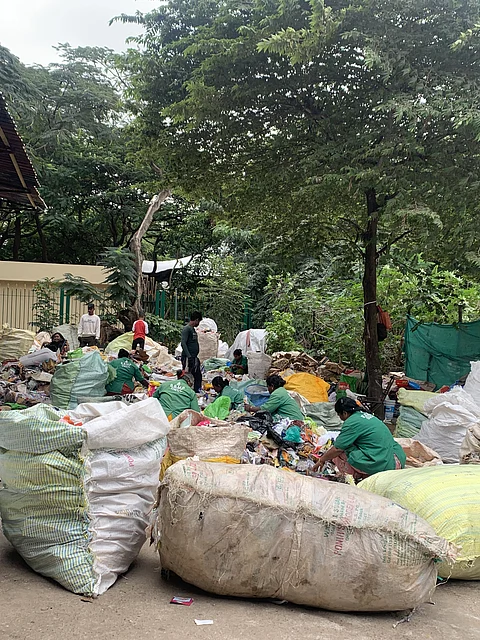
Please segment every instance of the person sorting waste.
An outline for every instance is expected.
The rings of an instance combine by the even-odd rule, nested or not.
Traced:
[[[270,398],[261,406],[257,407],[247,404],[245,406],[245,410],[251,413],[255,413],[259,411],[267,411],[271,413],[274,419],[280,419],[287,418],[291,420],[298,420],[303,421],[304,417],[298,405],[295,401],[284,388],[285,380],[278,375],[272,375],[267,377],[266,381],[268,390],[270,394]]]
[[[59,355],[61,357],[65,356],[69,350],[69,346],[68,342],[60,332],[53,333],[51,338],[51,342],[44,345],[44,347]]]
[[[178,380],[163,382],[153,395],[154,398],[158,399],[168,418],[170,420],[176,417],[186,409],[192,409],[200,413],[200,410],[197,397],[193,389],[194,383],[194,379],[191,374],[180,371],[177,374]]]
[[[106,386],[107,395],[123,395],[132,393],[135,386],[135,381],[140,382],[145,387],[149,386],[138,366],[131,361],[129,352],[124,349],[120,349],[118,353],[118,358],[109,364],[116,370],[116,378]]]
[[[230,370],[233,374],[238,375],[243,375],[248,373],[248,362],[247,357],[243,356],[241,349],[236,349],[233,354],[234,360],[230,366]]]
[[[198,393],[201,391],[202,383],[202,375],[200,367],[200,361],[198,357],[199,349],[198,337],[195,329],[198,327],[202,319],[202,314],[196,311],[191,314],[189,321],[182,330],[181,339],[182,354],[181,358],[183,370],[187,370],[194,377],[194,383],[193,387],[195,392]]]
[[[132,327],[133,334],[132,350],[137,350],[139,349],[144,350],[145,346],[145,342],[146,336],[149,332],[148,324],[145,320],[145,315],[141,311],[138,318],[134,323]]]
[[[235,410],[243,405],[243,396],[241,392],[237,390],[230,387],[229,381],[224,379],[220,376],[216,376],[212,381],[212,385],[215,391],[218,395],[230,398],[231,402],[231,409]]]
[[[92,303],[88,303],[88,313],[81,316],[80,322],[78,328],[78,338],[80,347],[89,346],[95,346],[100,337],[101,322],[99,317],[95,313],[95,305]]]
[[[343,422],[343,426],[332,447],[322,455],[312,469],[314,472],[322,468],[326,462],[332,460],[342,474],[352,475],[355,481],[359,481],[379,472],[404,468],[406,461],[406,456],[402,448],[394,439],[387,426],[376,417],[363,411],[359,405],[351,398],[346,397],[338,399],[335,405],[335,411]]]

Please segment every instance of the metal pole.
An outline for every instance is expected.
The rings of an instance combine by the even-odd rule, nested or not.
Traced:
[[[158,316],[160,315],[160,291],[158,290],[156,290],[155,303],[155,315]]]
[[[70,323],[70,304],[71,300],[70,299],[70,295],[68,295],[66,296],[65,315],[65,323],[68,324]]]
[[[160,314],[162,318],[165,318],[166,295],[166,294],[165,290],[162,289],[161,294],[161,303]]]
[[[61,325],[63,324],[64,312],[65,294],[64,289],[62,286],[60,289],[60,298],[59,319],[59,324]]]
[[[178,319],[178,290],[176,287],[174,294],[174,318],[176,322]]]

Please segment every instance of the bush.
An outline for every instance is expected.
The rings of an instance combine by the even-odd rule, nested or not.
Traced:
[[[181,322],[178,322],[167,320],[153,314],[147,313],[145,318],[149,328],[149,335],[154,341],[162,343],[168,348],[169,352],[173,354],[181,339],[181,334],[183,326]]]

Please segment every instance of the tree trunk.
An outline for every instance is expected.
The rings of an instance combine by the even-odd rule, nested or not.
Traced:
[[[384,414],[384,408],[381,402],[382,392],[382,376],[377,328],[377,236],[379,207],[374,189],[370,189],[366,193],[368,217],[366,230],[363,237],[365,252],[365,262],[363,282],[364,304],[364,339],[366,363],[366,370],[368,378],[368,398],[379,402],[374,407],[374,413],[383,420]]]
[[[18,216],[16,216],[14,224],[14,233],[13,246],[12,253],[14,261],[18,261],[19,257],[21,237],[21,229],[22,227],[21,222],[21,218]]]
[[[38,235],[40,240],[42,253],[42,262],[48,262],[48,256],[46,240],[45,235],[42,228],[39,213],[37,208],[34,213],[36,227]]]
[[[142,263],[143,259],[142,252],[142,241],[144,236],[148,230],[153,220],[153,217],[163,203],[172,193],[168,190],[164,190],[152,198],[145,216],[140,226],[133,236],[129,244],[129,248],[135,254],[135,262],[137,273],[136,294],[132,309],[137,316],[141,309],[141,301],[143,292],[142,271]]]

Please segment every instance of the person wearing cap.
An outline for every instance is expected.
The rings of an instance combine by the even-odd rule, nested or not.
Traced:
[[[326,462],[332,460],[342,474],[351,474],[356,482],[379,472],[404,468],[406,461],[406,456],[401,446],[396,442],[387,426],[376,417],[363,411],[361,407],[351,398],[346,397],[338,399],[335,405],[335,411],[343,422],[343,426],[332,447],[322,455],[312,469],[312,472],[322,468]]]
[[[193,389],[194,384],[194,380],[193,376],[180,370],[177,374],[177,380],[163,382],[153,395],[160,403],[165,412],[166,416],[171,420],[187,409],[191,409],[200,412],[200,410],[197,397]]]
[[[89,346],[95,346],[100,337],[100,331],[101,325],[100,318],[95,313],[95,307],[93,303],[88,303],[88,313],[81,316],[80,322],[78,328],[78,336],[80,347]]]

